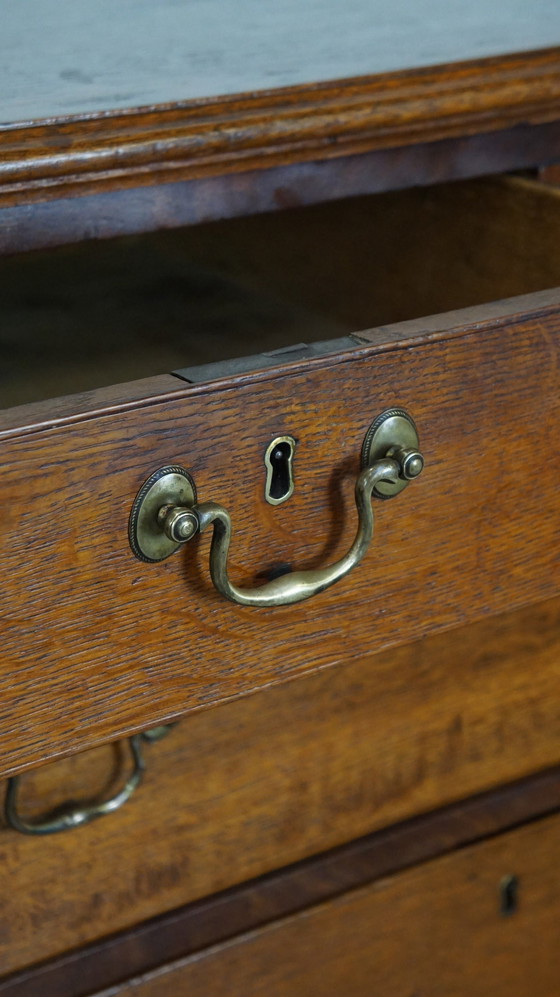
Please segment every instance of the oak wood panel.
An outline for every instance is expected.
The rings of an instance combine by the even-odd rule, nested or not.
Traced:
[[[0,963],[5,973],[130,926],[142,920],[373,831],[560,762],[560,693],[560,599],[497,617],[325,671],[219,708],[193,715],[171,732],[166,740],[145,749],[148,766],[145,784],[121,811],[82,829],[40,839],[26,838],[4,827],[0,835],[0,856],[3,872],[3,901],[0,911]],[[22,777],[21,807],[24,814],[41,814],[69,799],[105,795],[122,782],[129,759],[107,745],[88,755],[76,756]]]
[[[534,997],[553,997],[558,991],[557,937],[559,876],[555,860],[560,840],[560,818],[555,816],[420,866],[215,947],[103,992],[97,997],[172,997],[181,992],[197,997],[250,997],[265,994],[275,997],[340,997],[369,997],[374,992],[390,997],[427,993],[436,997]],[[507,875],[518,876],[518,907],[507,917],[501,911],[500,884]]]
[[[498,131],[388,149],[320,161],[305,162],[149,186],[132,187],[73,197],[17,205],[0,209],[0,253],[4,254],[178,227],[345,198],[537,167],[550,168],[560,159],[560,120],[532,126],[520,125]]]
[[[121,411],[129,406],[144,405],[152,398],[157,398],[159,402],[165,399],[172,400],[176,392],[183,390],[184,384],[171,374],[161,374],[119,384],[115,384],[57,397],[48,401],[32,402],[15,406],[8,409],[0,409],[0,438],[5,434],[10,434],[15,430],[21,433],[37,431],[38,427],[47,430],[83,417],[94,417],[115,408]]]
[[[0,204],[6,206],[75,195],[251,170],[297,162],[315,161],[426,142],[554,121],[560,117],[560,62],[558,48],[421,69],[306,85],[120,111],[106,111],[7,125],[0,129]]]
[[[142,923],[129,930],[13,974],[0,981],[1,997],[35,997],[38,992],[59,997],[82,997],[199,950],[367,883],[558,809],[560,798],[560,769],[554,769],[533,777],[383,830],[221,893]],[[31,962],[41,956],[41,950],[33,949]]]
[[[5,773],[297,676],[385,648],[554,595],[558,589],[558,506],[556,468],[550,449],[558,419],[558,308],[554,306],[465,328],[371,346],[296,366],[189,388],[170,403],[158,401],[38,432],[4,437],[2,493],[6,510],[4,520],[1,692],[1,770]],[[163,463],[180,462],[192,469],[201,497],[228,502],[236,528],[230,572],[243,583],[268,577],[280,562],[309,568],[336,558],[349,546],[354,529],[352,493],[362,439],[373,416],[391,404],[404,405],[418,421],[427,460],[427,472],[396,501],[377,505],[377,538],[365,563],[342,583],[307,605],[261,611],[229,605],[214,593],[208,580],[208,540],[204,538],[159,566],[136,562],[128,547],[126,528],[131,501],[146,475]],[[272,509],[263,500],[262,455],[271,438],[287,431],[297,439],[296,494],[287,505]]]

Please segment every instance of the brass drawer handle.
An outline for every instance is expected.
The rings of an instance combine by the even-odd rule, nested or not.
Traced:
[[[14,830],[27,835],[43,835],[56,833],[80,826],[118,810],[133,794],[141,782],[145,769],[145,764],[142,752],[142,741],[152,742],[158,740],[166,734],[172,725],[167,725],[129,737],[129,745],[133,763],[132,772],[122,788],[108,800],[88,806],[78,806],[71,804],[60,810],[53,818],[26,820],[19,815],[17,806],[20,777],[15,775],[9,779],[6,792],[4,813],[7,824]]]
[[[328,588],[350,572],[364,557],[372,540],[374,528],[372,497],[390,498],[402,491],[409,481],[420,474],[424,465],[415,425],[411,417],[403,409],[388,409],[374,421],[367,434],[362,449],[362,469],[356,481],[355,498],[359,522],[354,542],[346,555],[326,568],[292,572],[274,579],[257,588],[240,588],[231,581],[228,574],[228,555],[232,531],[231,516],[224,507],[214,502],[197,502],[194,482],[189,473],[177,465],[163,467],[150,476],[139,492],[132,509],[129,525],[129,539],[134,552],[141,560],[153,562],[164,559],[197,534],[213,525],[213,534],[210,552],[210,573],[214,586],[227,599],[240,605],[266,607],[289,605],[306,600]]]

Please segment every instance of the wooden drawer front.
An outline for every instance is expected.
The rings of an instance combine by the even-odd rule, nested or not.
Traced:
[[[25,837],[4,826],[0,831],[3,891],[0,909],[0,976],[111,934],[176,907],[403,820],[560,762],[560,599],[487,620],[330,669],[186,719],[164,741],[145,748],[147,768],[144,784],[121,810],[86,827],[39,839]],[[104,796],[121,784],[129,762],[126,753],[105,745],[94,752],[55,763],[22,777],[20,809],[25,816],[41,814],[67,800]],[[553,785],[545,800],[550,806],[557,790]]]
[[[173,394],[7,434],[3,441],[2,658],[0,665],[0,771],[7,772],[205,707],[280,681],[555,595],[559,585],[559,531],[556,441],[560,403],[557,357],[560,332],[560,295],[554,292],[367,334],[363,346],[325,358],[215,382],[178,388]],[[348,577],[310,602],[287,608],[261,609],[231,605],[215,592],[208,578],[208,537],[198,538],[163,564],[145,565],[133,556],[126,536],[131,503],[145,477],[163,464],[180,463],[192,471],[200,499],[224,502],[232,514],[235,531],[230,568],[236,582],[255,585],[279,564],[308,568],[331,562],[348,550],[356,527],[352,496],[363,438],[374,416],[393,404],[405,407],[417,422],[426,459],[426,472],[393,502],[376,503],[377,531],[367,559]],[[272,438],[287,432],[298,440],[295,495],[275,509],[263,501],[264,453]]]
[[[553,997],[558,991],[557,937],[560,908],[556,857],[560,843],[560,818],[556,816],[427,863],[218,946],[104,993],[113,997],[175,997],[178,993],[198,997],[297,997],[371,997],[372,993],[392,997],[419,994],[465,997]],[[517,906],[504,905],[501,887],[506,876],[518,878]]]

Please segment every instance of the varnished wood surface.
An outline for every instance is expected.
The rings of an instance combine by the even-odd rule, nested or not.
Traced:
[[[497,617],[372,657],[365,652],[353,662],[185,719],[163,742],[145,749],[148,775],[133,799],[118,812],[84,828],[41,839],[27,838],[4,827],[0,833],[0,854],[3,872],[3,901],[0,911],[0,963],[6,973],[133,925],[142,920],[395,823],[560,763],[560,699],[558,678],[560,655],[560,599]],[[117,767],[113,748],[105,747],[90,756],[75,757],[22,776],[20,808],[26,816],[39,815],[69,800],[105,796],[122,782],[129,763],[126,755]],[[549,805],[558,803],[552,787]]]
[[[5,997],[35,997],[38,992],[59,997],[82,997],[200,950],[381,878],[558,809],[560,801],[560,770],[554,769],[532,778],[395,826],[190,905],[138,925],[130,930],[14,974],[0,982],[0,993]],[[34,949],[30,961],[35,962],[45,951]]]
[[[312,84],[278,90],[270,89],[216,99],[202,99],[161,106],[134,108],[130,110],[80,114],[9,124],[0,129],[0,205],[9,206],[116,189],[206,177],[321,160],[398,147],[557,121],[560,117],[560,60],[558,48],[423,69],[361,77],[352,70],[352,79],[323,82],[319,76]],[[551,42],[551,26],[547,24],[547,40]]]
[[[374,336],[372,345],[296,366],[188,388],[170,403],[157,401],[33,433],[4,437],[2,491],[4,501],[2,709],[1,770],[6,773],[263,687],[366,654],[371,663],[379,650],[552,596],[558,592],[558,531],[556,466],[549,453],[558,418],[558,304],[542,308],[530,296],[517,301],[518,315],[442,331],[400,338],[398,329]],[[355,529],[352,494],[364,434],[375,415],[392,404],[405,406],[417,421],[426,458],[426,473],[395,501],[377,505],[377,537],[365,561],[351,576],[307,605],[261,611],[228,604],[213,591],[208,576],[208,538],[201,538],[160,566],[136,561],[127,544],[127,522],[132,500],[146,476],[162,464],[180,462],[192,470],[202,500],[226,501],[236,527],[229,571],[242,585],[265,579],[278,563],[313,568],[338,558],[349,546]],[[298,439],[295,495],[284,507],[272,508],[263,501],[262,454],[273,437],[286,432]]]
[[[425,993],[438,997],[553,997],[558,991],[557,934],[559,877],[555,860],[560,840],[560,818],[555,816],[425,864],[267,926],[100,993],[100,997],[170,997],[183,993],[198,997],[295,997],[371,997],[372,992],[391,997]],[[517,905],[508,917],[503,914],[500,888],[505,876],[518,877]]]
[[[521,125],[496,131],[342,157],[176,182],[108,191],[74,198],[68,197],[2,208],[0,232],[0,254],[6,254],[189,225],[318,203],[335,199],[538,167],[560,160],[560,120],[529,126]]]

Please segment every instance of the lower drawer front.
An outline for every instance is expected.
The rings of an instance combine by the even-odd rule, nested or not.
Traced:
[[[419,994],[441,997],[554,997],[560,988],[557,952],[560,881],[556,859],[560,845],[560,817],[556,816],[414,868],[198,954],[110,991],[112,997],[175,997],[183,993],[193,997],[361,997],[408,997]]]
[[[120,810],[85,827],[41,838],[26,837],[3,825],[0,831],[3,897],[0,909],[0,976],[103,937],[174,908],[418,814],[523,777],[560,762],[560,600],[555,600],[356,661],[188,718],[170,732],[166,739],[144,748],[147,767],[144,783]],[[123,748],[106,746],[21,776],[19,808],[30,819],[68,800],[107,796],[120,785],[130,762]]]

